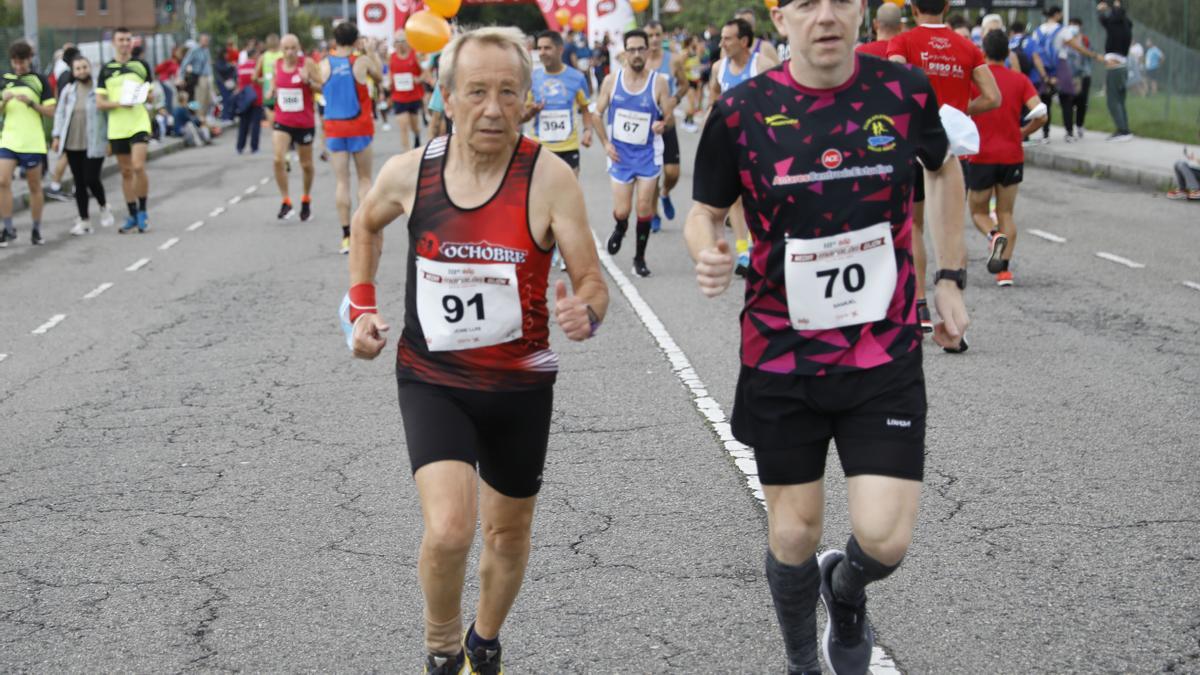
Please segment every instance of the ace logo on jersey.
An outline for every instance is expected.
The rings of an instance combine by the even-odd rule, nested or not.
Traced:
[[[835,149],[828,149],[822,154],[821,161],[824,167],[831,170],[840,167],[843,160],[843,156],[841,152]]]

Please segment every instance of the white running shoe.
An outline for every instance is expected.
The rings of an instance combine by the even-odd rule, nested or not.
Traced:
[[[115,221],[115,218],[110,207],[106,206],[101,209],[99,220],[99,224],[103,227],[107,228],[113,225]]]
[[[92,229],[89,222],[82,218],[77,217],[75,224],[70,231],[70,234],[74,236],[80,236],[92,233]]]

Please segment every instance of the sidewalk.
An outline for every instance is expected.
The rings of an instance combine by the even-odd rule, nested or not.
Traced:
[[[1106,142],[1107,133],[1088,131],[1082,140],[1069,144],[1064,141],[1065,129],[1053,125],[1050,136],[1052,143],[1025,148],[1026,164],[1039,167],[1080,173],[1136,185],[1153,190],[1163,190],[1174,183],[1173,164],[1183,157],[1181,143],[1136,137],[1128,142],[1120,143]],[[1035,133],[1035,137],[1041,138],[1041,131]]]

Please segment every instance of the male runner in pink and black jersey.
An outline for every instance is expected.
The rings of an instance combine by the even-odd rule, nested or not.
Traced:
[[[789,41],[791,60],[748,81],[717,102],[701,136],[694,172],[694,205],[687,222],[686,236],[702,292],[713,297],[730,285],[734,261],[721,226],[729,207],[741,198],[755,240],[741,316],[741,366],[732,419],[734,437],[753,448],[768,508],[767,578],[783,634],[789,673],[818,673],[815,604],[819,596],[830,616],[821,648],[832,671],[841,675],[867,673],[874,637],[866,616],[866,585],[894,573],[911,543],[923,475],[926,403],[912,248],[911,200],[914,170],[924,171],[933,205],[931,220],[939,263],[956,268],[962,260],[962,186],[951,179],[959,163],[947,159],[949,145],[931,83],[921,71],[853,53],[867,0],[781,0],[771,19]],[[832,549],[815,558],[824,513],[823,475],[830,438],[835,440],[847,481],[852,534],[844,551]],[[969,323],[960,286],[951,279],[938,284],[935,300],[944,323],[937,325],[934,340],[954,348]]]

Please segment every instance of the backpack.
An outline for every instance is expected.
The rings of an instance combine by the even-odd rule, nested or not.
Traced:
[[[1030,40],[1029,36],[1022,36],[1010,46],[1010,50],[1017,58],[1020,69],[1023,74],[1028,76],[1036,70],[1029,50],[1030,46]]]
[[[1059,56],[1054,44],[1056,39],[1064,27],[1060,23],[1054,30],[1048,33],[1043,31],[1043,26],[1036,29],[1033,37],[1032,46],[1033,50],[1041,59],[1046,72],[1052,76],[1057,76]]]

